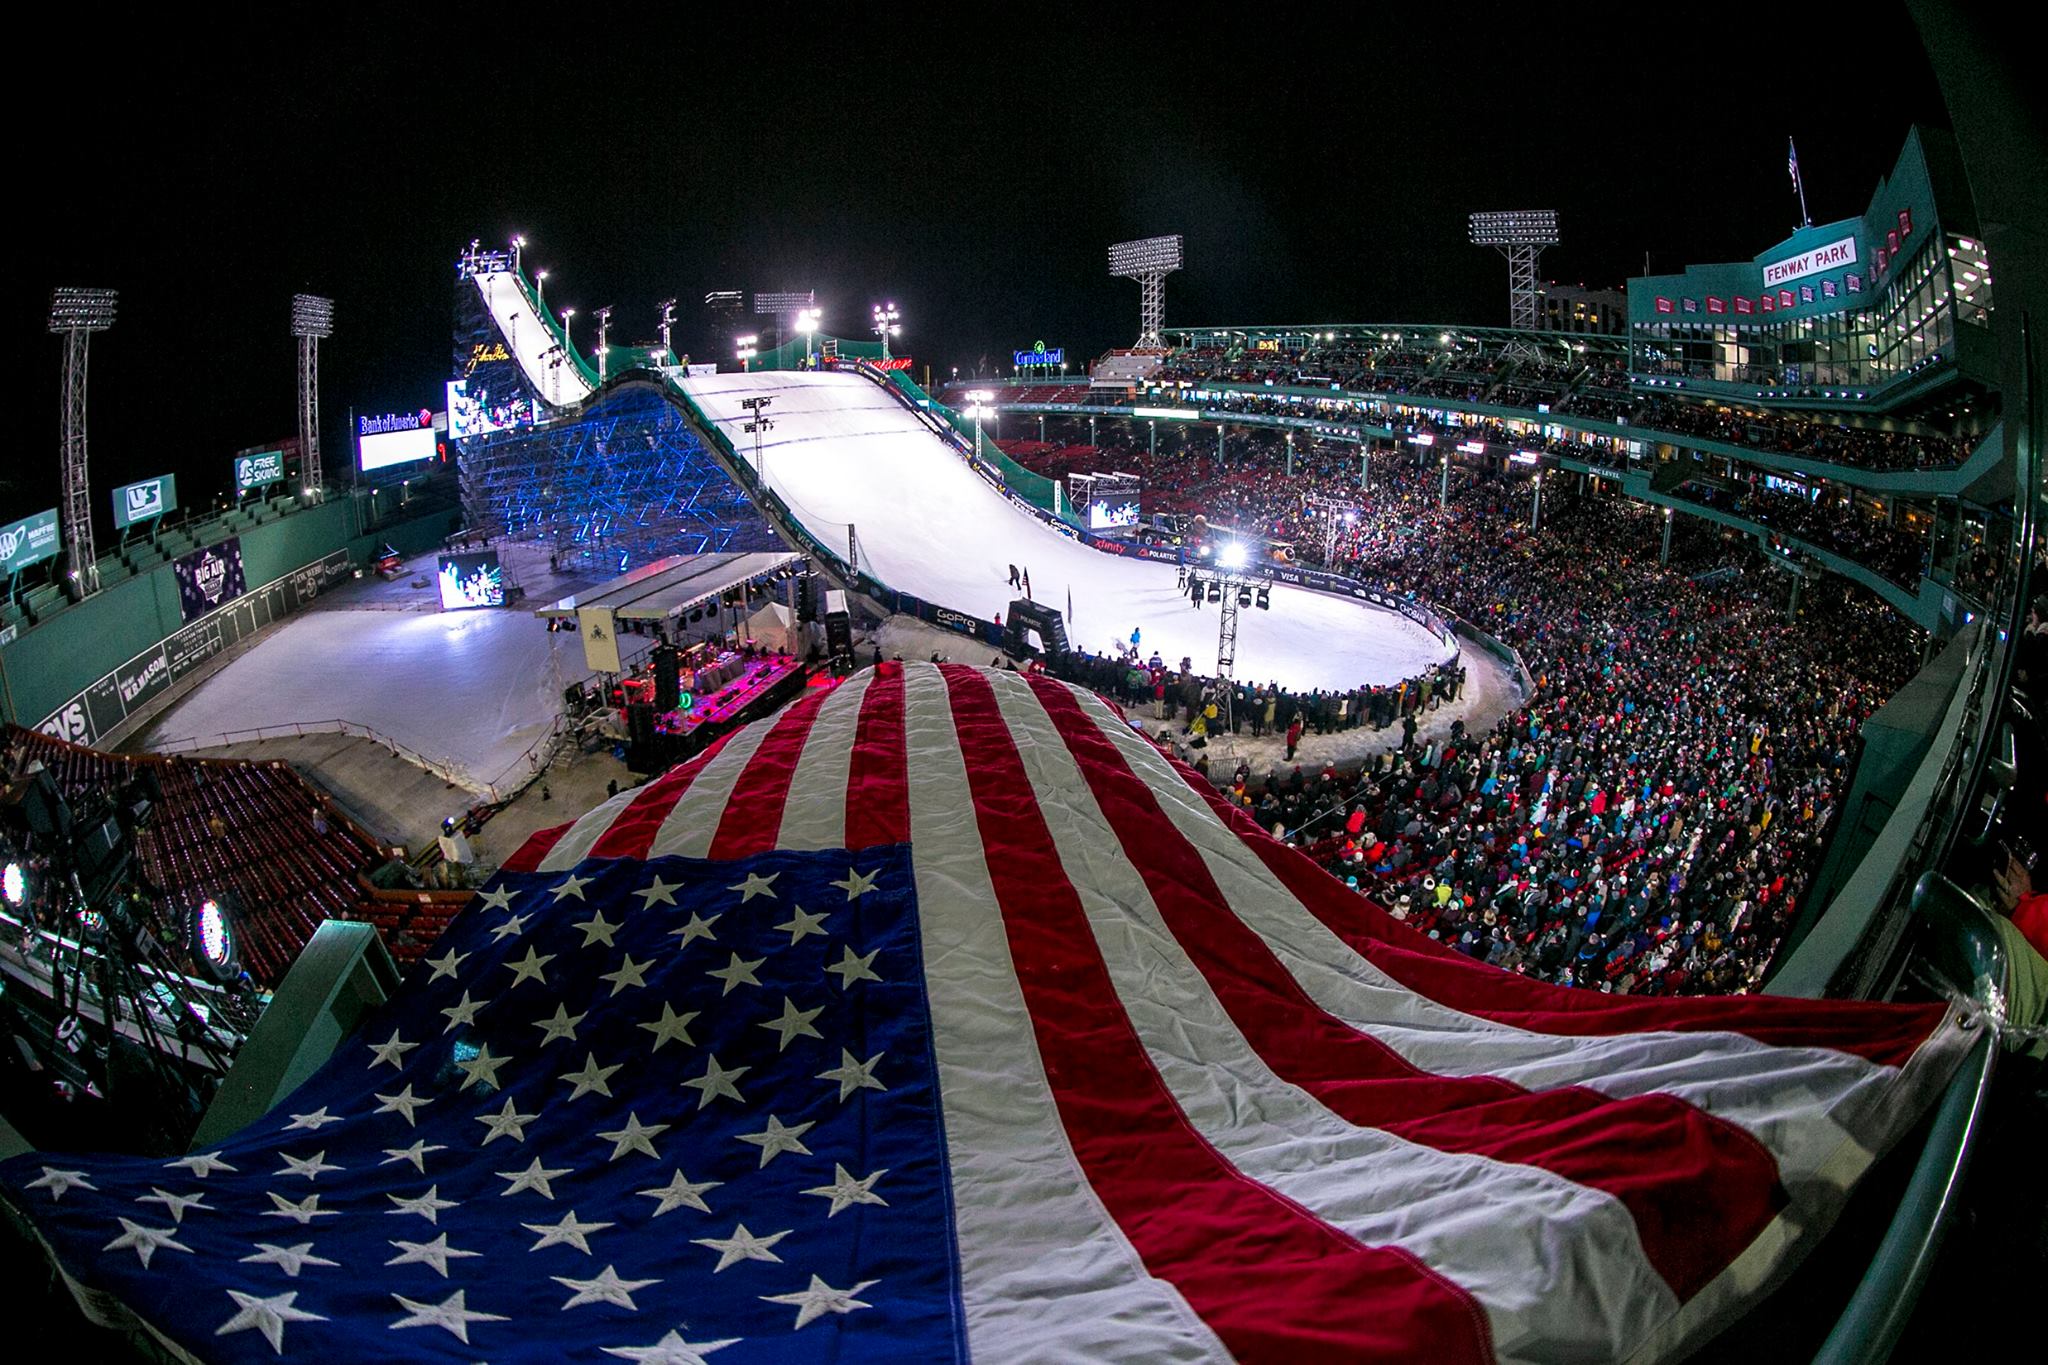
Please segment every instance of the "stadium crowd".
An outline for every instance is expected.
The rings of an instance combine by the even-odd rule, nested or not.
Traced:
[[[1414,927],[1470,955],[1543,979],[1627,993],[1720,993],[1754,987],[1798,909],[1852,766],[1860,722],[1906,679],[1917,653],[1910,627],[1845,586],[1809,588],[1797,621],[1786,618],[1785,585],[1753,552],[1689,522],[1675,536],[1671,565],[1658,564],[1660,515],[1558,478],[1546,493],[1540,532],[1530,532],[1527,482],[1457,469],[1447,506],[1438,507],[1440,468],[1396,457],[1374,464],[1373,487],[1342,526],[1332,558],[1338,568],[1459,615],[1520,652],[1535,690],[1497,723],[1468,731],[1462,720],[1423,737],[1415,719],[1457,687],[1438,678],[1400,689],[1392,718],[1401,732],[1356,772],[1292,765],[1215,777],[1257,819]],[[1317,450],[1297,453],[1293,480],[1249,462],[1222,482],[1236,497],[1239,523],[1291,541],[1303,559],[1320,559],[1329,513],[1304,501],[1306,489],[1343,486],[1354,467]],[[1077,676],[1157,722],[1162,681],[1144,669],[1082,658]],[[1390,719],[1369,690],[1362,722],[1357,695],[1309,702],[1310,728],[1323,704],[1337,726]],[[1178,728],[1188,732],[1214,700],[1180,678]],[[1281,719],[1253,689],[1248,713],[1265,726]]]
[[[1301,350],[1187,350],[1175,353],[1151,381],[1161,387],[1220,383],[1286,386],[1553,410],[1681,436],[1693,436],[1765,452],[1874,469],[1947,468],[1960,463],[1975,445],[1974,436],[1882,430],[1844,425],[1839,421],[1630,392],[1627,362],[1609,353],[1575,354],[1567,361],[1479,346],[1459,334],[1416,334],[1376,343],[1344,338]],[[1159,395],[1123,397],[1108,388],[1059,399],[1006,395],[1012,401],[1084,401],[1096,405],[1156,401]],[[1333,417],[1359,418],[1361,408],[1385,407],[1335,398],[1319,401]],[[1274,405],[1269,409],[1247,406],[1244,411],[1284,411],[1285,397],[1259,395]]]

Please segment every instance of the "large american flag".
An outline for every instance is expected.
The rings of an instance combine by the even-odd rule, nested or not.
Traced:
[[[1858,1175],[1914,1121],[1961,1052],[1964,1035],[1944,1009],[1764,999],[1657,1001],[1557,989],[1498,972],[1418,938],[1257,829],[1097,699],[1051,680],[961,666],[885,664],[738,733],[720,749],[529,843],[374,1018],[277,1111],[225,1144],[176,1160],[37,1154],[0,1166],[0,1193],[26,1213],[83,1299],[205,1359],[758,1360],[1645,1360],[1682,1353],[1738,1312],[1828,1225]]]

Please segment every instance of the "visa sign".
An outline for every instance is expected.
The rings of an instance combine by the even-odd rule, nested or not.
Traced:
[[[56,556],[62,545],[57,509],[53,509],[19,520],[0,528],[0,572],[12,574],[43,559]]]
[[[236,457],[234,462],[236,487],[238,495],[251,489],[282,481],[285,477],[283,451],[272,451]]]
[[[114,525],[119,529],[161,517],[176,506],[175,475],[166,474],[113,489]]]

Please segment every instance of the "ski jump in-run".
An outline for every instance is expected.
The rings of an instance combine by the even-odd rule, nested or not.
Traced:
[[[1166,658],[1214,659],[1218,637],[1212,615],[1188,612],[1184,573],[1171,564],[1104,553],[1067,536],[1014,505],[892,393],[860,374],[835,371],[771,371],[691,377],[678,382],[704,415],[728,433],[735,449],[752,450],[743,399],[772,394],[776,423],[761,444],[765,480],[819,544],[845,544],[849,525],[859,538],[862,571],[894,590],[983,621],[1002,618],[1015,594],[1045,587],[1050,602],[1074,601],[1080,613],[1103,623],[1133,622]],[[1300,689],[1340,689],[1407,678],[1451,657],[1455,649],[1419,622],[1360,600],[1274,583],[1270,610],[1242,614],[1237,644],[1236,675]]]

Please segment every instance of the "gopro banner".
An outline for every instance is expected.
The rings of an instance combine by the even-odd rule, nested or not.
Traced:
[[[143,522],[160,518],[166,513],[176,507],[175,476],[168,474],[115,488],[113,492],[115,528],[122,529]]]
[[[195,551],[174,561],[174,573],[179,591],[182,619],[188,623],[242,596],[247,591],[238,538],[229,538],[221,543]]]
[[[11,574],[58,553],[61,543],[57,509],[52,509],[0,527],[0,572]]]
[[[283,451],[271,451],[236,457],[234,462],[237,496],[254,488],[282,481],[285,476]]]

